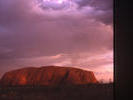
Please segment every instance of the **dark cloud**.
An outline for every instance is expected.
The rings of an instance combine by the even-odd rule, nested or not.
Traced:
[[[101,21],[106,24],[112,24],[113,20],[112,22],[113,18],[113,0],[72,0],[75,1],[77,4],[78,2],[78,4],[80,8],[78,9],[83,9],[81,8],[89,6],[92,7],[94,9],[94,13],[96,13],[99,11],[103,12],[102,13],[102,14],[95,15],[95,14],[92,16],[94,17],[98,20]]]
[[[72,0],[72,1],[77,3],[77,5],[78,3],[80,7],[88,6],[92,6],[93,7],[96,9],[101,10],[112,10],[113,8],[113,1],[111,0]]]

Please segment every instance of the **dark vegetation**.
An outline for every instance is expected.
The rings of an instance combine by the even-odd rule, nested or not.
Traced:
[[[0,87],[0,100],[113,100],[113,84],[111,83],[107,83],[109,84],[94,84],[71,86],[64,86],[62,85],[54,87],[40,86],[13,86]]]

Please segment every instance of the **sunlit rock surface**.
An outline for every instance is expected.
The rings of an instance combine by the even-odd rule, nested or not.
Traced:
[[[94,75],[95,74],[91,71],[86,71],[81,69],[69,67],[65,67],[51,66],[45,66],[43,67],[37,68],[29,67],[31,68],[26,68],[15,70],[5,73],[1,79],[0,84],[3,85],[7,86],[8,85],[12,86],[21,85],[31,85],[48,86],[65,85],[80,85],[92,83],[96,83],[98,82]]]

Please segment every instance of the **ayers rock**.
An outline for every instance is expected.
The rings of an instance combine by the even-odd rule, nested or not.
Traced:
[[[5,86],[9,86],[26,85],[32,85],[37,86],[35,85],[48,86],[65,85],[80,85],[92,83],[96,83],[98,82],[94,75],[95,74],[91,71],[88,71],[76,68],[68,67],[49,66],[43,66],[45,67],[36,68],[32,67],[20,69],[11,71],[4,74],[0,81],[0,84]]]

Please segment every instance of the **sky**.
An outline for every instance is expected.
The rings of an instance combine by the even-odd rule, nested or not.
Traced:
[[[6,72],[12,70],[30,66],[37,67],[50,65],[76,67],[88,70],[94,71],[95,75],[98,80],[103,80],[106,82],[113,79],[113,0],[0,0],[0,77]]]

